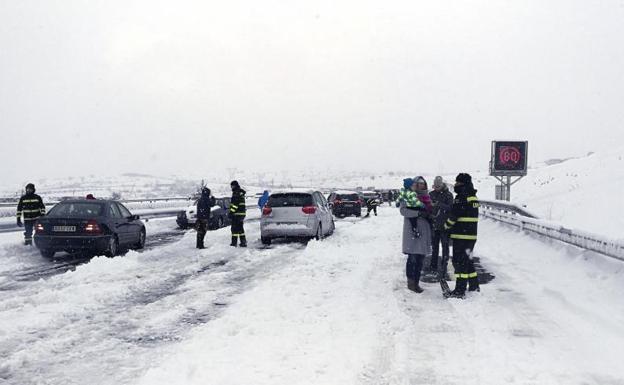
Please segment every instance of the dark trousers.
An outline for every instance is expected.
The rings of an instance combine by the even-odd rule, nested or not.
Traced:
[[[470,257],[474,249],[476,241],[453,239],[453,255],[452,262],[455,270],[456,284],[455,291],[460,294],[464,294],[467,286],[469,285],[471,290],[478,290],[479,286],[478,280],[478,276],[475,269],[473,261]]]
[[[377,216],[377,206],[368,206],[367,208],[367,212],[366,216],[369,216],[371,212],[374,212],[375,216]]]
[[[245,216],[238,216],[234,215],[232,219],[231,230],[232,237],[232,241],[231,245],[236,247],[238,239],[240,239],[240,246],[246,246],[246,238],[244,230],[244,222]]]
[[[204,239],[208,229],[208,220],[206,219],[201,219],[203,220],[198,219],[196,224],[197,234],[196,248],[201,249],[205,248],[204,243]]]
[[[418,283],[420,279],[423,263],[425,256],[418,254],[408,254],[408,258],[406,264],[406,275],[408,280],[413,280]]]
[[[24,223],[24,227],[25,231],[24,232],[24,236],[25,244],[32,244],[32,241],[33,231],[36,220],[25,220]]]
[[[438,266],[439,255],[440,249],[440,242],[442,245],[442,255],[447,261],[450,254],[449,251],[449,235],[446,231],[442,230],[434,230],[432,234],[432,254],[430,266],[431,270],[437,270]]]

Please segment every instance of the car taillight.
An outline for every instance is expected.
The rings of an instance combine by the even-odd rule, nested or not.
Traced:
[[[263,216],[267,216],[271,214],[272,212],[272,208],[270,207],[265,206],[262,210],[262,214]]]
[[[102,233],[102,229],[97,222],[98,221],[93,220],[89,220],[86,225],[85,228],[85,230],[86,232],[95,234]]]
[[[334,204],[341,204],[342,203],[341,200],[337,199],[334,201]]]
[[[302,208],[302,211],[306,214],[314,214],[316,211],[316,207],[314,206],[306,206]]]
[[[41,233],[45,231],[43,230],[45,230],[43,225],[39,223],[37,223],[35,227],[35,232],[37,233]]]
[[[358,199],[357,202],[358,204],[362,205],[363,203],[362,199]]]

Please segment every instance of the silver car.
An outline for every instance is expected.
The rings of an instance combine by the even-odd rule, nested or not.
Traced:
[[[261,240],[263,244],[270,245],[272,240],[276,238],[314,238],[318,240],[333,233],[335,227],[332,214],[326,199],[319,191],[310,190],[308,191],[292,191],[276,192],[271,194],[267,203],[263,208],[261,220]]]

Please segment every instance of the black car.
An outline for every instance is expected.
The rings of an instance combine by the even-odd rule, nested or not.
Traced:
[[[138,249],[144,248],[146,236],[145,226],[138,216],[134,215],[121,203],[110,200],[69,200],[58,203],[45,216],[40,218],[36,223],[34,240],[36,246],[44,257],[49,258],[53,257],[55,253],[60,251],[73,252],[101,253],[110,257],[116,256],[121,248]]]
[[[215,205],[211,211],[211,216],[209,222],[209,229],[213,230],[228,226],[231,224],[228,214],[230,203],[230,197],[224,197],[222,198],[216,198]],[[185,229],[192,227],[196,225],[196,211],[197,201],[194,204],[190,206],[184,211],[180,211],[177,216],[176,222],[180,228]]]
[[[328,198],[328,202],[334,216],[341,217],[342,218],[353,215],[357,217],[361,216],[363,202],[357,192],[338,191],[330,194]]]

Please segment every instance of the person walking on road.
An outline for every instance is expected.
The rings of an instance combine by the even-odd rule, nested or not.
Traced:
[[[401,200],[399,205],[400,213],[404,218],[402,240],[402,252],[408,256],[406,264],[406,272],[408,289],[417,293],[422,293],[423,291],[419,284],[424,259],[431,249],[431,227],[429,221],[430,212],[425,205],[418,209],[414,209],[408,208],[405,200]],[[421,177],[417,177],[412,184],[411,189],[416,193],[426,193],[427,187],[425,179]]]
[[[377,216],[377,207],[378,207],[380,203],[379,198],[375,197],[371,197],[367,199],[366,198],[367,213],[365,217],[369,217],[372,211],[373,213],[374,211],[374,215]]]
[[[232,195],[229,214],[232,222],[231,229],[232,237],[231,246],[236,247],[239,239],[240,241],[240,247],[247,247],[246,237],[244,230],[244,221],[246,214],[245,197],[246,191],[241,188],[238,182],[235,180],[231,182]]]
[[[41,197],[35,193],[36,191],[34,184],[30,183],[25,186],[26,193],[20,199],[17,208],[17,226],[25,228],[24,235],[24,245],[32,245],[32,238],[34,226],[37,219],[46,214],[46,209]],[[22,216],[24,220],[22,224]]]
[[[442,176],[437,176],[434,181],[433,190],[430,194],[433,203],[432,224],[433,229],[432,248],[432,255],[429,269],[432,271],[438,271],[438,265],[440,250],[440,242],[442,245],[442,253],[443,261],[448,261],[450,255],[449,250],[449,236],[444,226],[450,214],[454,199],[452,194],[444,182]],[[446,272],[446,266],[441,266],[444,275]]]
[[[197,223],[196,221],[197,234],[196,249],[204,249],[204,239],[208,229],[211,215],[211,211],[215,204],[215,198],[211,194],[211,190],[206,187],[202,188],[201,196],[197,203],[196,211],[197,215]]]
[[[479,213],[479,202],[473,185],[471,175],[464,173],[460,173],[456,178],[454,190],[457,195],[452,206],[451,213],[445,225],[445,229],[450,232],[450,237],[453,242],[453,255],[452,260],[455,271],[456,283],[455,289],[450,294],[451,297],[464,298],[467,285],[469,291],[480,291],[478,277],[471,255],[477,240],[478,221]]]

